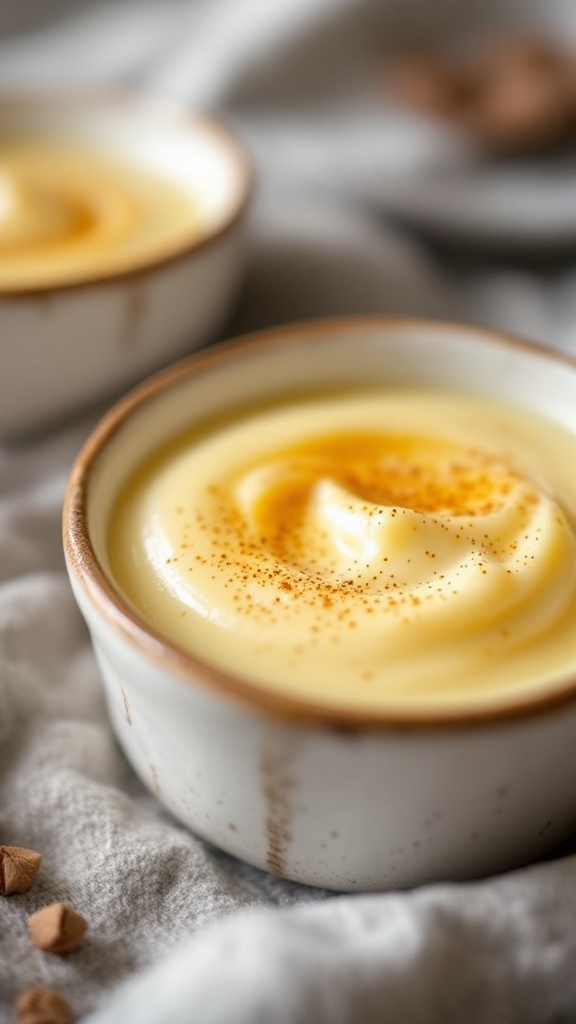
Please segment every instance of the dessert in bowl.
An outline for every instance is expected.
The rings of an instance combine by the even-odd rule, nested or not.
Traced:
[[[116,734],[138,773],[174,814],[200,834],[237,856],[291,879],[343,890],[390,888],[436,879],[473,877],[538,858],[571,832],[576,804],[576,476],[576,365],[564,357],[517,340],[458,325],[358,318],[283,327],[218,347],[161,373],[127,396],[101,422],[81,452],[71,475],[64,512],[65,547],[71,582],[92,635]]]
[[[223,125],[153,97],[102,93],[88,95],[4,96],[0,101],[0,360],[3,396],[0,412],[0,436],[12,436],[33,429],[123,390],[151,372],[213,338],[233,302],[242,268],[243,231],[252,178],[243,149]]]

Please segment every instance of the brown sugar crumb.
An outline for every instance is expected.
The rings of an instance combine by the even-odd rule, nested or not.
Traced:
[[[440,117],[465,131],[485,150],[493,156],[513,157],[547,152],[570,142],[576,135],[576,57],[557,44],[537,37],[519,36],[495,39],[482,50],[459,59],[429,52],[401,55],[392,61],[387,78],[388,88],[406,105],[423,113]]]
[[[20,1024],[69,1024],[71,1017],[69,1003],[60,993],[52,989],[39,985],[24,992],[17,1000],[15,1006],[16,1021]]]
[[[42,858],[40,853],[26,848],[7,846],[0,846],[0,895],[5,896],[25,893],[31,888],[38,874]]]
[[[477,75],[479,82],[477,99],[469,111],[470,126],[486,149],[497,154],[512,155],[545,151],[564,144],[574,137],[576,126],[576,61],[554,46],[534,40],[511,39],[503,41],[486,55],[483,66],[478,67]]]
[[[77,948],[81,942],[87,929],[87,922],[80,914],[70,908],[64,903],[53,903],[31,915],[28,920],[29,931],[34,944],[43,951],[63,954],[71,952]]]
[[[440,116],[451,117],[457,114],[468,97],[463,77],[455,67],[425,52],[415,51],[399,57],[392,61],[386,76],[387,83],[395,94],[399,96],[404,103],[424,113]]]

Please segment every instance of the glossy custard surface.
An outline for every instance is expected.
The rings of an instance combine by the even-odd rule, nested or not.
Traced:
[[[137,268],[175,253],[204,234],[206,226],[198,199],[176,183],[114,153],[67,144],[40,141],[0,142],[0,288],[27,290],[87,280]]]
[[[479,704],[523,695],[576,668],[576,436],[524,410],[454,394],[383,390],[293,400],[180,436],[149,458],[126,483],[112,513],[108,540],[110,568],[117,585],[141,616],[172,642],[211,663],[275,691],[314,704],[377,710]]]

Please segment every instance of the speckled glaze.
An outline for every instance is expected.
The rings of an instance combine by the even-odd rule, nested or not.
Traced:
[[[0,288],[0,439],[35,430],[109,396],[116,396],[154,370],[190,352],[213,337],[225,319],[236,293],[243,266],[243,230],[251,189],[251,172],[242,148],[221,124],[151,97],[108,93],[74,96],[60,93],[46,96],[5,96],[0,99],[1,132],[8,137],[45,137],[108,147],[140,162],[145,169],[157,169],[178,180],[190,181],[207,212],[208,234],[137,268],[76,283],[48,286],[24,292]]]
[[[198,834],[251,863],[285,877],[338,890],[373,890],[408,886],[433,880],[477,877],[539,858],[576,827],[576,678],[566,678],[551,691],[469,711],[370,715],[323,708],[270,693],[245,680],[224,674],[168,644],[133,613],[111,583],[104,536],[115,494],[128,471],[152,448],[187,424],[241,404],[297,388],[375,382],[453,387],[526,404],[576,432],[576,362],[513,339],[462,326],[397,320],[357,319],[296,325],[255,335],[199,355],[151,379],[112,409],[89,439],[72,472],[63,516],[67,563],[74,592],[91,632],[115,732],[140,777],[172,812]]]

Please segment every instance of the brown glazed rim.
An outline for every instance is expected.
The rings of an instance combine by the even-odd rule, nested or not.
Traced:
[[[126,90],[94,89],[72,94],[64,90],[54,90],[45,94],[23,91],[14,92],[4,91],[0,94],[0,117],[3,109],[19,107],[55,107],[59,105],[68,109],[111,108],[132,108],[142,114],[149,111],[153,120],[159,121],[162,116],[182,130],[194,132],[198,127],[214,138],[226,151],[238,174],[238,195],[229,212],[219,227],[159,255],[124,269],[88,275],[84,278],[27,288],[0,286],[0,298],[25,299],[105,286],[118,281],[131,280],[179,262],[197,251],[203,250],[212,245],[232,230],[247,209],[254,187],[254,172],[248,155],[234,132],[219,119],[164,97],[149,93]]]
[[[171,643],[134,613],[109,581],[94,552],[87,527],[87,505],[91,474],[102,452],[130,417],[159,395],[190,376],[195,376],[247,353],[284,346],[289,339],[292,344],[314,344],[314,339],[356,330],[380,328],[385,332],[412,328],[475,335],[487,344],[538,354],[576,369],[576,359],[541,345],[506,334],[481,328],[442,321],[372,316],[360,317],[354,316],[301,322],[247,334],[190,357],[156,374],[130,392],[110,409],[90,435],[73,466],[64,503],[63,522],[64,546],[69,570],[91,603],[115,630],[148,657],[195,685],[200,685],[276,717],[352,732],[362,729],[406,729],[489,725],[502,720],[524,718],[551,711],[576,699],[576,674],[560,684],[553,692],[533,694],[508,701],[471,707],[377,710],[332,707],[279,694],[214,667]]]

